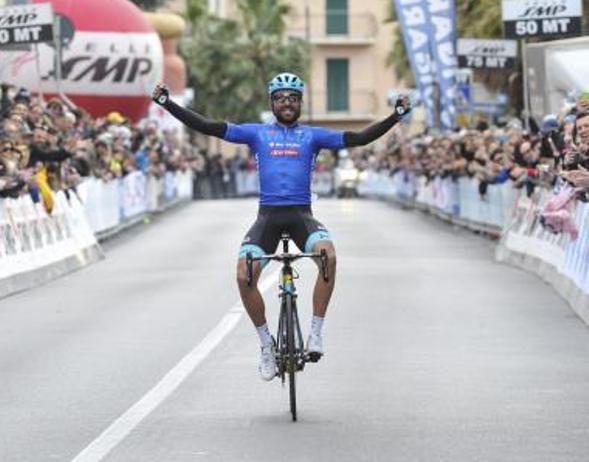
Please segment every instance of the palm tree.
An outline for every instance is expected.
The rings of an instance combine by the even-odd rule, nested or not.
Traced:
[[[191,34],[181,43],[190,74],[189,81],[195,90],[195,108],[211,117],[239,122],[257,120],[267,107],[266,83],[274,73],[286,70],[306,75],[309,66],[307,45],[300,41],[288,41],[285,36],[284,18],[289,8],[280,0],[237,0],[239,16],[235,21],[208,15],[205,0],[188,0],[186,18],[191,27]]]
[[[253,66],[253,82],[249,105],[266,100],[266,90],[265,85],[260,85],[261,82],[267,82],[274,74],[285,71],[298,73],[306,77],[309,66],[309,49],[307,44],[299,40],[287,42],[285,35],[285,16],[290,12],[290,7],[279,0],[238,0],[238,9],[241,15],[244,33],[246,56],[251,62]]]

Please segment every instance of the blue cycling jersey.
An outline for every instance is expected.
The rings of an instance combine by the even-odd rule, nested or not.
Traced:
[[[229,142],[247,144],[254,154],[258,165],[260,188],[260,205],[271,206],[300,205],[309,205],[311,201],[311,176],[317,152],[322,148],[331,149],[339,149],[344,147],[343,140],[343,132],[298,124],[288,127],[275,124],[228,124],[224,139]]]

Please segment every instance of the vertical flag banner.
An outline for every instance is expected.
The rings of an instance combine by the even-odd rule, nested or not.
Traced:
[[[457,67],[456,44],[456,25],[455,0],[426,0],[428,20],[430,24],[429,30],[432,54],[435,61],[435,67],[437,71],[437,80],[440,91],[440,117],[441,129],[450,130],[455,127],[456,105],[455,101],[456,91],[456,71]]]
[[[428,7],[427,0],[395,0],[395,6],[399,23],[412,70],[426,111],[426,122],[429,127],[435,127],[435,119],[434,82],[435,74],[434,63],[431,55],[429,42],[430,32],[430,22],[428,18]]]

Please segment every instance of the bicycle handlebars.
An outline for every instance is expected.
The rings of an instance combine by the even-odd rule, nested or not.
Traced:
[[[328,265],[328,258],[326,250],[322,249],[320,253],[301,253],[295,254],[287,253],[263,255],[258,257],[253,257],[249,251],[246,255],[247,275],[247,283],[250,287],[253,279],[253,262],[256,261],[270,261],[269,260],[282,262],[287,265],[301,258],[317,258],[321,259],[321,270],[323,279],[325,282],[329,282]]]

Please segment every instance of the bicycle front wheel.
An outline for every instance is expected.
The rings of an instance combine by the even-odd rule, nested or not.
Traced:
[[[297,364],[295,338],[295,303],[291,294],[287,294],[285,298],[286,318],[286,340],[287,346],[286,350],[287,354],[287,371],[289,379],[290,408],[293,422],[297,420],[296,397],[296,380]]]

